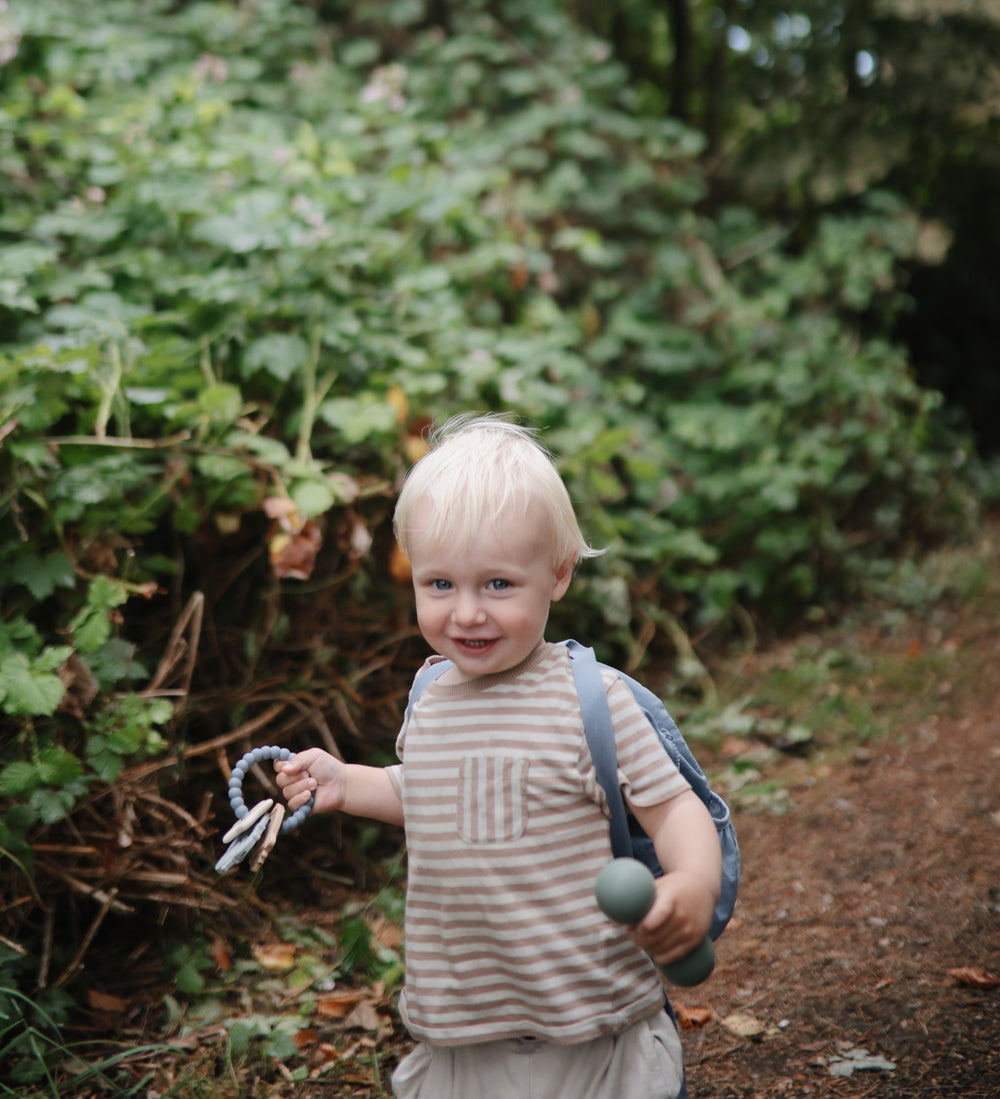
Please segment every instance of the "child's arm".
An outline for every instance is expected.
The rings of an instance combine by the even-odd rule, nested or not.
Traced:
[[[695,793],[689,790],[652,808],[633,807],[634,816],[652,841],[665,875],[657,880],[657,895],[653,906],[641,924],[633,930],[634,941],[660,964],[677,961],[698,947],[708,931],[721,887],[722,862],[720,845],[715,825],[705,805]]]
[[[278,784],[282,789],[290,812],[306,803],[312,793],[316,794],[315,810],[322,812],[335,810],[399,825],[403,823],[402,803],[385,769],[344,763],[322,749],[314,748],[299,753],[287,761],[274,763]]]

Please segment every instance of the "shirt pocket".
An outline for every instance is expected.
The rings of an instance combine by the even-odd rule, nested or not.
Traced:
[[[510,842],[523,836],[527,826],[527,801],[526,796],[529,761],[522,758],[469,756],[461,759],[459,769],[458,831],[463,841],[470,844],[490,844]]]

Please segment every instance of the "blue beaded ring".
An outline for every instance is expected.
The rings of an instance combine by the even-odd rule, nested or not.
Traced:
[[[289,760],[293,754],[289,749],[275,746],[254,748],[246,753],[232,770],[228,788],[228,793],[231,806],[238,821],[246,816],[249,811],[242,796],[242,784],[247,771],[256,763],[266,760]],[[315,802],[315,791],[307,803],[303,805],[283,821],[279,833],[284,834],[298,828],[309,815]]]

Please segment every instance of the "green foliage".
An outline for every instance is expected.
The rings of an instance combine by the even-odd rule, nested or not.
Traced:
[[[510,407],[545,425],[598,540],[612,543],[624,578],[653,566],[703,614],[714,618],[738,598],[785,614],[850,573],[855,539],[887,552],[948,507],[946,459],[931,446],[933,397],[914,388],[901,353],[859,327],[898,308],[894,271],[913,250],[919,226],[899,204],[874,195],[857,211],[826,220],[804,253],[743,210],[706,222],[692,211],[702,194],[697,133],[627,112],[627,88],[602,43],[582,37],[556,10],[504,4],[502,28],[485,5],[467,4],[446,36],[399,9],[396,34],[405,34],[405,61],[384,64],[375,28],[366,24],[321,30],[307,10],[267,2],[240,14],[223,4],[197,3],[171,14],[155,44],[129,5],[106,0],[54,21],[45,1],[24,18],[22,49],[33,68],[11,66],[9,119],[34,120],[33,140],[8,149],[37,180],[31,189],[13,187],[0,228],[21,234],[18,286],[7,314],[11,351],[3,393],[18,426],[8,442],[18,503],[42,509],[31,521],[105,538],[110,528],[137,540],[164,522],[192,532],[206,516],[252,512],[279,483],[306,513],[319,514],[344,501],[335,473],[391,475],[401,462],[396,389],[416,416],[465,407]],[[108,617],[94,599],[73,621],[81,648],[98,643]],[[47,86],[44,111],[31,84],[36,66]],[[43,455],[36,442],[44,434],[65,439]],[[137,448],[139,434],[176,445]]]

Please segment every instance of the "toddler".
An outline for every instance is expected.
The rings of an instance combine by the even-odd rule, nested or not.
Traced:
[[[400,998],[400,1015],[417,1044],[392,1076],[398,1099],[671,1099],[684,1093],[681,1048],[655,964],[675,961],[697,947],[708,930],[721,882],[720,845],[709,812],[676,770],[626,686],[610,670],[604,673],[617,746],[620,784],[627,804],[651,839],[666,874],[658,880],[656,902],[640,925],[629,930],[613,925],[596,907],[593,882],[611,857],[606,800],[591,763],[567,649],[543,639],[550,605],[567,593],[577,560],[595,555],[582,536],[568,494],[549,456],[530,430],[500,418],[469,415],[447,423],[404,481],[393,521],[397,540],[411,561],[418,627],[434,654],[428,662],[451,661],[447,671],[428,685],[398,734],[396,765],[380,768],[345,764],[320,749],[309,749],[274,767],[291,811],[316,794],[315,811],[335,810],[404,825],[408,858],[405,985]]]

